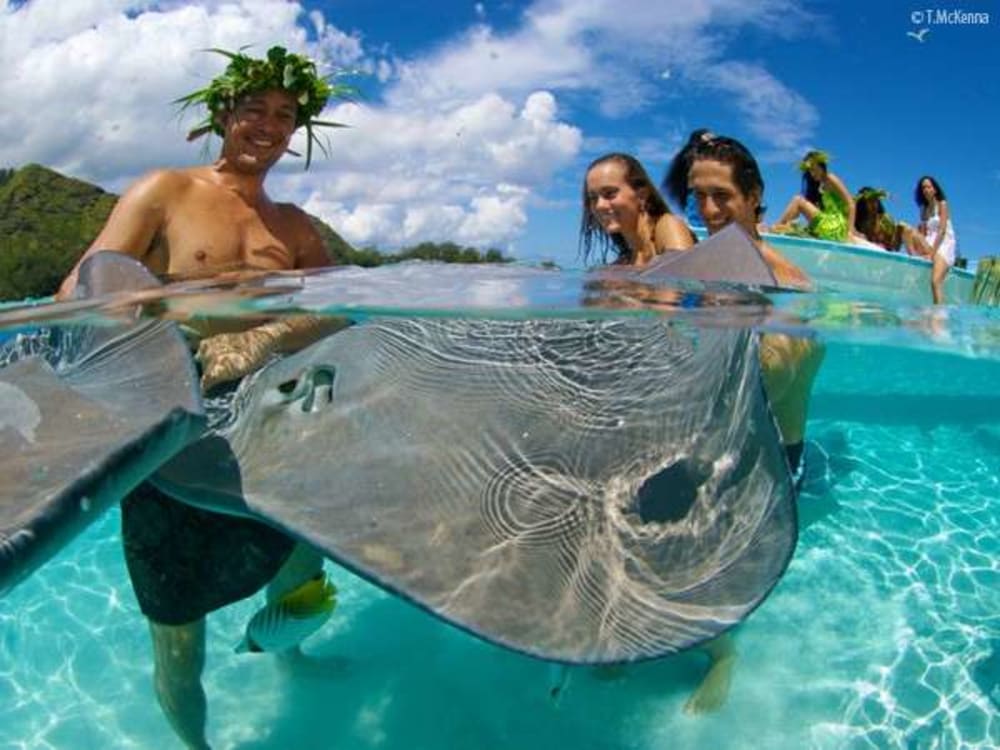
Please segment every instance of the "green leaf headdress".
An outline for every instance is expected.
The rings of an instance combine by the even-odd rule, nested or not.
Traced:
[[[230,61],[224,72],[215,78],[205,87],[175,100],[183,111],[192,106],[203,105],[208,109],[208,115],[191,130],[186,138],[190,141],[212,132],[220,136],[224,134],[221,115],[233,109],[240,98],[248,94],[271,89],[279,89],[287,91],[295,96],[297,103],[296,129],[304,125],[307,135],[306,170],[310,164],[314,140],[325,154],[327,150],[314,132],[315,127],[344,127],[343,124],[315,119],[331,97],[346,99],[356,92],[353,87],[343,84],[333,84],[318,74],[314,63],[308,57],[287,52],[284,47],[274,46],[269,49],[264,59],[256,59],[242,53],[215,48],[208,50],[227,57]]]
[[[800,170],[804,172],[809,170],[813,165],[818,164],[826,167],[830,161],[830,157],[827,152],[819,150],[814,150],[807,153],[798,166]]]
[[[888,198],[889,194],[883,188],[863,187],[859,191],[855,198],[858,201],[872,199],[883,200]]]

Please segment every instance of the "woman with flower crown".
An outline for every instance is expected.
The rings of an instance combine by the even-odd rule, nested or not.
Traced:
[[[803,174],[803,193],[793,197],[771,230],[777,233],[786,233],[792,230],[792,222],[800,216],[804,217],[808,223],[806,229],[809,234],[818,239],[841,242],[850,241],[855,220],[856,207],[852,196],[842,180],[828,168],[830,158],[825,152],[813,150],[807,153],[798,166]]]

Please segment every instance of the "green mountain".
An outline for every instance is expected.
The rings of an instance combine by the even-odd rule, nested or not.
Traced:
[[[66,176],[40,165],[32,164],[18,169],[0,169],[0,301],[51,295],[101,229],[118,197],[92,184]],[[393,254],[385,254],[374,248],[355,249],[319,218],[310,217],[324,240],[331,263],[360,265],[367,267],[413,259],[453,262],[504,262],[508,260],[496,249],[482,254],[477,250],[448,243],[424,243]]]
[[[116,197],[91,184],[67,177],[39,165],[32,164],[16,170],[4,170],[0,175],[0,299],[6,300],[51,295],[86,248],[98,233],[116,201]]]

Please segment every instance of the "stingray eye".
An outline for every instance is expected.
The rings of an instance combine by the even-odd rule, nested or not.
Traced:
[[[303,412],[309,413],[318,411],[333,402],[333,387],[336,376],[335,368],[326,366],[318,366],[309,370],[300,380],[299,387],[296,391],[296,395],[303,400],[301,406]]]
[[[334,367],[318,367],[311,372],[311,375],[314,387],[332,387],[336,376]]]
[[[280,395],[283,403],[300,402],[301,411],[305,413],[314,412],[333,402],[333,388],[336,377],[336,369],[331,366],[320,365],[308,369],[300,373],[298,377],[286,380],[278,384],[276,388]]]

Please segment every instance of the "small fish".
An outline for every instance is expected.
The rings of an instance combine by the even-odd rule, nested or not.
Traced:
[[[322,573],[261,609],[249,620],[243,640],[235,648],[236,653],[278,652],[292,648],[321,627],[330,617],[336,605],[336,588]]]
[[[564,664],[553,663],[549,665],[549,697],[554,703],[558,704],[569,682],[570,676],[570,671],[568,666]]]

